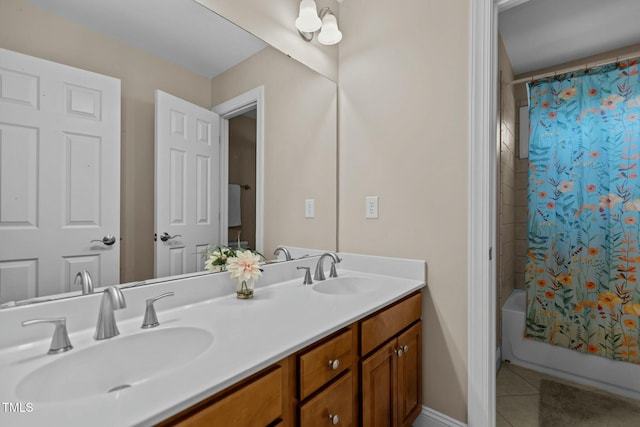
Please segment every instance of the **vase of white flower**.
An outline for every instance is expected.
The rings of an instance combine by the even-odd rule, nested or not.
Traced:
[[[221,272],[226,271],[227,263],[228,259],[236,256],[236,252],[232,249],[228,247],[224,247],[218,246],[215,250],[206,252],[205,269],[211,272]]]
[[[259,266],[260,255],[249,250],[237,250],[234,257],[227,258],[226,267],[230,273],[230,277],[236,282],[236,294],[239,299],[248,299],[253,297],[255,283],[261,275],[261,270]]]

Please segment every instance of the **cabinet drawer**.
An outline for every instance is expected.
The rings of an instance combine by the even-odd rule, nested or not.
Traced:
[[[325,427],[333,425],[348,427],[353,425],[353,398],[352,375],[349,370],[345,375],[305,404],[300,407],[300,423],[301,427],[311,427],[320,426]],[[330,417],[336,417],[337,422],[333,423]]]
[[[353,357],[352,332],[350,329],[346,331],[315,348],[306,352],[299,356],[299,374],[300,384],[299,388],[300,400],[304,400],[308,396],[317,390],[332,379],[351,367]]]
[[[361,356],[365,355],[394,336],[402,330],[421,317],[421,293],[418,293],[376,314],[360,323],[361,340],[360,351]]]
[[[182,427],[209,426],[235,426],[239,427],[252,426],[265,426],[275,421],[282,416],[283,402],[283,392],[282,388],[283,380],[283,369],[280,367],[251,382],[227,396],[174,425]]]

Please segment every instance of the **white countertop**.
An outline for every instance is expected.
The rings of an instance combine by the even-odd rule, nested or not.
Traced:
[[[217,295],[164,310],[161,301],[156,305],[160,326],[150,330],[139,329],[144,309],[137,315],[117,319],[120,335],[108,341],[165,328],[194,327],[206,330],[213,335],[213,342],[205,351],[192,360],[119,391],[54,402],[29,401],[15,392],[18,383],[30,372],[49,363],[102,343],[93,339],[94,327],[88,327],[76,332],[70,327],[69,331],[74,350],[58,355],[46,355],[51,336],[32,342],[0,348],[0,402],[23,403],[24,413],[8,411],[0,405],[0,426],[25,426],[55,425],[76,426],[111,426],[152,425],[247,377],[326,336],[425,286],[424,261],[398,260],[401,264],[413,263],[411,278],[366,273],[344,269],[338,269],[339,277],[359,276],[384,281],[385,285],[374,292],[351,295],[329,295],[314,291],[312,286],[302,286],[301,271],[294,271],[297,265],[315,265],[316,259],[279,264],[276,268],[286,272],[277,274],[297,278],[257,287],[254,299],[240,300],[226,288],[226,295]],[[393,259],[340,254],[346,267],[365,267],[371,262],[386,261],[387,267],[380,272],[387,273],[393,270]],[[190,292],[189,283],[178,280],[166,283],[152,291],[154,295],[171,290],[177,294]],[[217,287],[228,278],[228,272],[215,275],[200,276],[196,282]],[[38,308],[32,307],[29,312],[8,314],[4,317],[0,309],[0,322],[14,323],[19,318],[26,320]],[[140,306],[139,300],[150,297],[150,289],[138,296],[131,294],[136,306]],[[129,290],[123,290],[129,308]],[[53,313],[55,308],[47,307],[47,313]],[[100,361],[96,360],[95,369],[100,369]]]

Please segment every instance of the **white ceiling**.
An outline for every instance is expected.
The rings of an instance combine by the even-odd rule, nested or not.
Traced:
[[[32,3],[44,9],[90,28],[113,38],[207,77],[213,77],[230,68],[264,48],[267,44],[256,37],[192,0],[28,0]]]
[[[524,0],[502,0],[497,3],[516,5],[499,13],[499,29],[513,67],[515,75],[523,74],[634,44],[640,42],[640,0]]]

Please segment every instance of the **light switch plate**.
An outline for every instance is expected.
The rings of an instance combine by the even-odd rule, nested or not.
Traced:
[[[366,218],[369,219],[377,219],[378,217],[378,197],[376,196],[367,196],[366,199]]]
[[[314,218],[315,216],[315,199],[305,199],[305,218]]]

